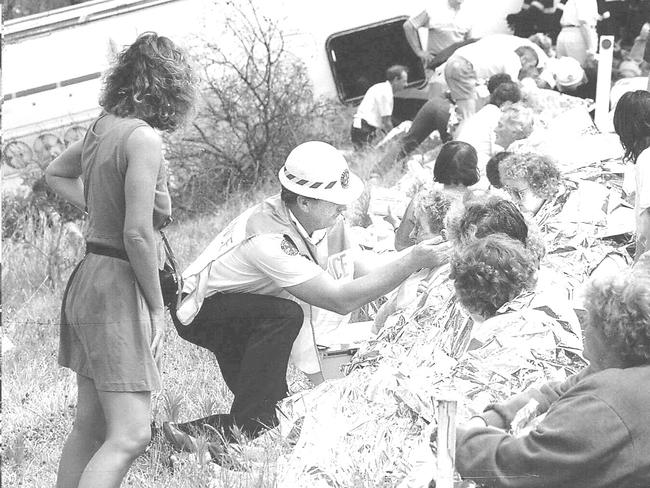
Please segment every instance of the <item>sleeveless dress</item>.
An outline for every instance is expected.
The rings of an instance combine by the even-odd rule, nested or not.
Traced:
[[[88,253],[70,277],[63,300],[60,331],[59,364],[93,380],[98,391],[151,391],[161,388],[160,375],[151,351],[152,330],[149,309],[130,264],[123,259]],[[124,182],[127,166],[125,142],[134,130],[147,124],[139,119],[121,118],[108,114],[101,117],[107,119],[101,133],[95,131],[98,118],[91,126],[85,136],[81,159],[88,214],[86,241],[124,250],[123,233],[125,214]],[[157,183],[153,220],[155,228],[160,228],[172,213],[166,182],[166,169],[162,164]],[[158,245],[159,262],[162,255],[162,247]]]

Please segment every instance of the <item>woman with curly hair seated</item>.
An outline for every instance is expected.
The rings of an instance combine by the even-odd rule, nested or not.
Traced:
[[[532,134],[534,127],[534,112],[522,103],[518,102],[502,108],[502,114],[494,130],[495,138],[494,143],[505,151],[514,142],[526,138]]]
[[[621,275],[614,275],[592,281],[586,293],[587,322],[584,331],[584,354],[590,363],[588,368],[562,382],[553,382],[517,395],[504,402],[488,406],[482,415],[473,418],[457,429],[456,468],[464,479],[480,482],[482,486],[501,488],[553,487],[558,488],[644,488],[650,486],[650,347],[650,262],[642,258],[634,268]],[[515,414],[533,399],[537,402],[536,413],[546,415],[528,434],[517,437],[509,433]]]
[[[449,239],[456,251],[451,267],[451,273],[458,300],[480,326],[475,326],[472,336],[477,347],[495,337],[504,345],[523,337],[533,350],[540,347],[547,348],[560,345],[575,354],[581,351],[580,330],[578,319],[569,299],[569,286],[562,277],[541,263],[545,251],[541,236],[530,228],[524,216],[512,202],[498,197],[492,196],[485,199],[469,202],[461,215],[449,215],[447,226]],[[526,339],[527,335],[547,338],[539,343]],[[557,341],[548,340],[552,334]]]
[[[477,166],[477,153],[473,146],[467,143],[458,141],[451,141],[443,145],[436,159],[433,172],[433,181],[439,184],[432,189],[426,189],[419,192],[409,204],[395,235],[395,248],[399,251],[411,246],[425,239],[434,237],[442,232],[444,219],[452,204],[461,202],[469,187],[477,183],[479,179],[479,172]]]
[[[452,261],[450,277],[454,280],[456,295],[461,303],[475,320],[481,322],[495,315],[498,309],[524,291],[532,291],[535,286],[539,260],[520,240],[516,240],[504,234],[493,234],[486,237],[474,240],[459,250]]]
[[[498,163],[498,171],[501,184],[511,195],[522,211],[535,215],[546,200],[550,199],[557,194],[561,186],[561,175],[555,164],[550,158],[532,153],[512,153]]]

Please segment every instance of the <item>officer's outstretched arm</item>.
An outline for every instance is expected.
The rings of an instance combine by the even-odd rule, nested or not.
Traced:
[[[412,273],[422,268],[437,268],[448,261],[449,249],[449,243],[433,244],[431,240],[422,242],[398,259],[386,264],[363,276],[352,281],[342,283],[334,279],[325,271],[319,275],[303,283],[286,288],[287,291],[297,298],[309,304],[341,314],[346,314],[379,297],[394,289]]]

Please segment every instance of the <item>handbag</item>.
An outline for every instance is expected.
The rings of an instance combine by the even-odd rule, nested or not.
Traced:
[[[183,282],[175,255],[167,238],[164,232],[161,229],[160,232],[165,248],[165,260],[163,268],[159,272],[160,285],[163,299],[163,303],[166,308],[170,308],[172,305],[176,307],[180,298],[183,286]]]

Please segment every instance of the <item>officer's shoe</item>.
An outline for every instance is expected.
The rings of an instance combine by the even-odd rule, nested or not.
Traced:
[[[162,428],[164,436],[167,441],[176,451],[197,452],[197,442],[195,438],[179,429],[175,423],[169,422],[164,422]]]

